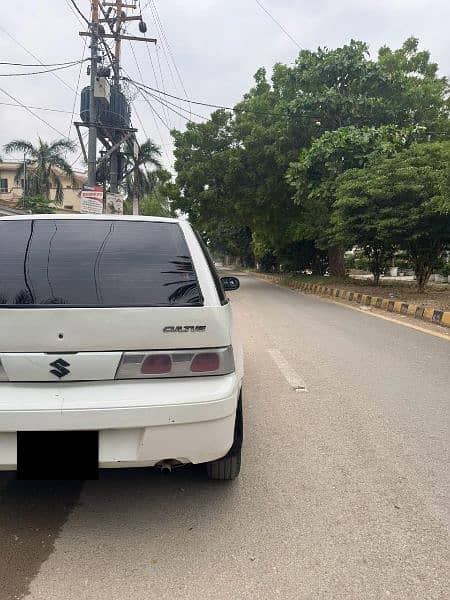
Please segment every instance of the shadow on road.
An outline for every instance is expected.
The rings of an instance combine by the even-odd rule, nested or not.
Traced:
[[[54,541],[73,508],[77,504],[82,486],[81,481],[18,481],[13,474],[0,474],[0,600],[15,600],[23,597],[27,592],[29,584],[37,573],[40,566],[53,551]]]
[[[149,534],[153,528],[161,528],[165,535],[187,535],[205,522],[211,523],[212,513],[226,513],[231,510],[234,494],[234,484],[229,482],[213,482],[207,480],[202,466],[191,466],[178,469],[166,475],[155,469],[119,469],[100,471],[99,481],[17,481],[13,474],[0,474],[0,600],[18,600],[27,594],[31,583],[38,573],[41,566],[53,552],[56,540],[73,510],[77,507],[77,541],[90,545],[107,533],[119,542],[124,534],[124,524],[131,534],[146,529]]]

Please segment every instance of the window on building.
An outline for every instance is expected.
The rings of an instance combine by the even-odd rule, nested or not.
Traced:
[[[0,193],[7,193],[8,191],[8,180],[5,178],[0,178]]]

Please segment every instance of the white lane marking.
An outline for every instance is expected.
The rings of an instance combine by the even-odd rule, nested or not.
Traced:
[[[268,349],[269,354],[270,354],[280,371],[287,381],[290,386],[297,392],[306,392],[307,390],[306,384],[302,378],[298,374],[289,364],[279,350],[275,349]]]

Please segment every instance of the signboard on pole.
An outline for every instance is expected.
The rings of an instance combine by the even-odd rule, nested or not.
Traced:
[[[123,197],[118,193],[114,193],[108,192],[106,195],[106,214],[110,214],[123,215]]]
[[[85,185],[81,193],[81,202],[80,211],[81,213],[98,214],[103,214],[103,186],[99,185],[91,186]]]

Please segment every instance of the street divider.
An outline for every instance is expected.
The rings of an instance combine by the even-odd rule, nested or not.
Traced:
[[[450,327],[450,311],[445,311],[429,307],[424,307],[419,305],[366,294],[313,283],[308,283],[300,282],[297,278],[287,275],[275,275],[258,273],[248,271],[253,275],[293,289],[297,289],[304,292],[337,299],[383,310],[389,312],[412,317],[416,319],[437,324],[446,327]]]

